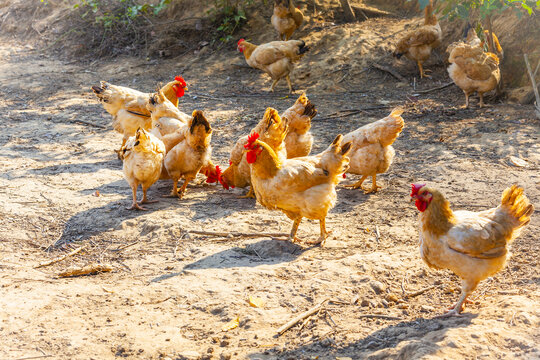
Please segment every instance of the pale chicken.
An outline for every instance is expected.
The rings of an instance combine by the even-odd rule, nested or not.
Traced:
[[[463,280],[461,296],[458,301],[444,317],[459,315],[467,298],[476,288],[479,282],[503,269],[510,256],[509,246],[514,239],[519,236],[521,231],[530,221],[530,217],[535,209],[523,193],[523,189],[515,185],[508,188],[502,194],[501,203],[498,207],[479,212],[463,211],[452,211],[449,203],[439,191],[421,184],[412,184],[411,198],[420,212],[419,218],[420,226],[420,255],[429,267],[440,269],[450,269]]]
[[[348,172],[362,176],[360,180],[354,184],[346,187],[358,188],[362,188],[362,184],[368,176],[372,176],[372,185],[371,189],[365,190],[365,193],[377,192],[380,187],[376,182],[376,178],[377,174],[385,173],[389,168],[395,155],[395,151],[392,146],[404,127],[404,121],[401,115],[404,111],[400,109],[394,109],[389,116],[382,119],[366,125],[352,132],[345,135],[343,141],[348,142],[352,142],[352,148],[349,155],[350,161]]]
[[[208,121],[200,110],[194,110],[193,115],[183,133],[184,139],[167,152],[164,161],[164,170],[162,174],[162,178],[168,178],[173,180],[173,187],[171,196],[181,199],[185,193],[188,183],[195,178],[204,165],[209,164],[212,150],[210,145],[212,129]],[[180,190],[177,189],[178,182],[183,176],[184,182]]]
[[[289,40],[295,30],[301,26],[304,17],[302,12],[299,8],[295,8],[292,0],[275,0],[274,5],[273,14],[270,21],[278,33],[280,40]]]
[[[99,86],[92,86],[93,91],[103,105],[104,109],[113,116],[113,128],[118,132],[123,134],[122,148],[129,137],[134,135],[138,128],[150,130],[152,126],[152,122],[150,114],[146,107],[150,93],[145,93],[126,87],[113,85],[107,82],[102,81]],[[172,81],[162,87],[161,92],[176,106],[178,106],[178,99],[183,96],[187,86],[183,78],[178,76]]]
[[[129,209],[146,210],[139,204],[154,202],[156,201],[149,201],[147,197],[147,191],[160,177],[162,171],[163,161],[165,154],[165,147],[162,141],[153,135],[141,128],[136,131],[135,136],[129,138],[121,150],[120,155],[123,161],[123,173],[132,190],[132,194],[133,198],[132,205]],[[137,189],[140,184],[142,188],[143,196],[141,202],[137,202]]]
[[[287,158],[294,158],[309,155],[313,144],[313,136],[310,132],[311,126],[311,121],[317,114],[317,110],[307,97],[304,92],[296,101],[295,104],[285,111],[280,117],[285,118],[288,120],[289,129],[284,141],[287,153]]]

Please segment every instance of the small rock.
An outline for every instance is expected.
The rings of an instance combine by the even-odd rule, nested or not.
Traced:
[[[222,340],[220,343],[220,347],[225,347],[229,345],[231,343],[227,340]]]
[[[374,281],[370,282],[370,284],[371,287],[376,294],[380,294],[386,290],[386,286],[382,283],[378,281]]]
[[[421,305],[420,310],[423,312],[434,312],[435,310],[435,308],[431,306],[427,305]]]
[[[366,307],[366,306],[370,306],[371,302],[367,299],[363,299],[361,302],[361,306]]]
[[[390,302],[397,302],[399,299],[400,298],[396,295],[392,293],[391,293],[386,296],[386,300]]]
[[[232,356],[232,354],[227,352],[225,352],[220,354],[220,360],[230,360]]]
[[[388,308],[389,306],[388,300],[387,302],[385,299],[382,299],[381,302],[382,306],[385,306],[383,307]]]
[[[214,351],[215,350],[211,347],[210,346],[207,350],[207,353],[213,353]]]
[[[200,359],[201,355],[196,351],[185,351],[179,354],[182,359],[191,360],[195,360]]]
[[[399,304],[398,307],[400,309],[408,309],[409,307],[409,305],[405,303],[401,304]]]

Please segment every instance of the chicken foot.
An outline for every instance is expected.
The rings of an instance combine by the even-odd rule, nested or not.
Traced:
[[[326,229],[325,222],[325,218],[321,219],[320,220],[320,235],[317,241],[310,241],[306,242],[309,244],[313,244],[315,245],[320,244],[321,247],[324,247],[327,238],[330,233],[331,235],[331,231],[327,231]]]
[[[182,199],[186,191],[188,183],[192,180],[193,180],[193,177],[189,177],[187,176],[184,178],[184,182],[181,188],[178,192],[177,195],[179,199]]]
[[[296,237],[296,234],[300,223],[302,219],[302,217],[299,217],[294,220],[290,235],[289,236],[288,240],[294,243],[295,242],[300,242],[301,240]]]
[[[270,91],[273,92],[274,92],[274,89],[280,79],[275,79],[277,80],[274,80],[271,86],[271,87]]]
[[[143,186],[143,199],[138,203],[141,204],[145,204],[156,203],[160,201],[158,200],[148,200],[147,196],[147,192],[148,188],[144,188]]]
[[[137,210],[146,211],[147,209],[139,205],[137,201],[137,189],[139,184],[137,183],[136,183],[131,186],[132,190],[133,201],[131,207],[126,207],[127,210]]]
[[[292,94],[293,94],[294,90],[291,83],[290,76],[288,75],[287,74],[286,79],[289,89],[289,93]]]
[[[241,198],[256,198],[255,194],[254,193],[253,186],[250,186],[250,188],[247,194],[242,196],[239,197]]]
[[[362,185],[363,183],[368,176],[369,175],[363,175],[361,179],[355,183],[350,185],[344,185],[345,187],[349,187],[353,189],[355,189],[362,188],[363,190]]]
[[[459,314],[464,310],[464,303],[466,302],[467,298],[476,288],[478,283],[471,284],[464,283],[462,287],[461,295],[456,304],[451,307],[451,310],[446,313],[435,317],[436,318],[459,317],[463,315]]]
[[[418,67],[420,72],[420,76],[421,78],[428,77],[426,78],[431,78],[431,76],[424,73],[426,72],[424,71],[422,63],[419,61],[417,61]]]
[[[368,190],[365,190],[364,188],[364,193],[367,194],[368,194],[379,191],[377,190],[383,187],[376,184],[376,174],[375,174],[373,175],[372,176],[372,188]]]

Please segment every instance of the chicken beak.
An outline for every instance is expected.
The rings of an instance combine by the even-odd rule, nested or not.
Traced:
[[[188,87],[187,84],[184,88],[184,91],[188,91]]]

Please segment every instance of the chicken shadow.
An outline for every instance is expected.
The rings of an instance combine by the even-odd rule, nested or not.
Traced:
[[[244,247],[233,247],[205,257],[184,266],[181,271],[173,273],[163,274],[151,280],[151,283],[158,282],[184,274],[190,271],[194,271],[204,269],[225,269],[243,267],[256,267],[262,265],[269,265],[293,261],[307,249],[288,241],[268,239],[248,244]]]
[[[95,162],[78,163],[53,165],[40,168],[29,169],[28,173],[32,174],[43,175],[56,175],[62,173],[95,173],[97,169],[109,169],[116,170],[121,169],[122,165],[118,160],[106,160]]]
[[[326,346],[323,338],[296,348],[279,352],[274,352],[270,358],[283,359],[317,356],[320,360],[336,359],[336,357],[365,358],[377,352],[376,358],[382,358],[413,359],[436,354],[441,346],[439,344],[445,337],[446,332],[452,328],[461,328],[469,326],[478,315],[465,312],[464,316],[445,319],[432,319],[419,318],[409,321],[403,321],[394,325],[389,325],[370,334],[360,340],[348,343],[338,347],[328,347],[328,343],[332,343],[331,338],[327,338]],[[252,359],[268,358],[268,351],[249,354],[247,358]],[[409,342],[396,352],[397,347],[404,341]]]

